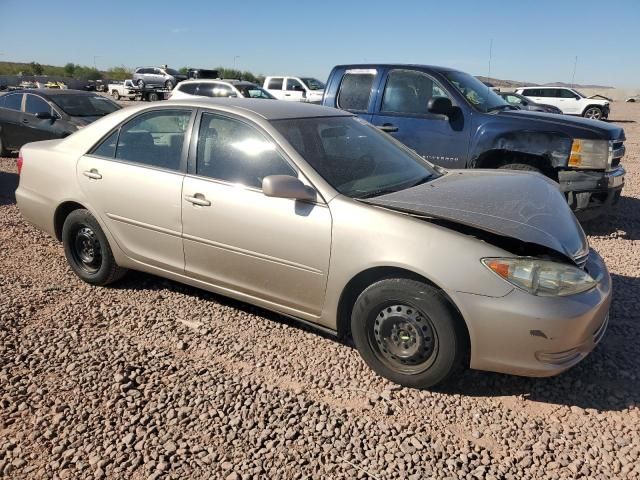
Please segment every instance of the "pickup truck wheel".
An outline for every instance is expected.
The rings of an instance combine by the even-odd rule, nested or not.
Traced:
[[[71,268],[83,281],[95,285],[106,285],[119,279],[126,273],[126,269],[119,267],[114,258],[106,237],[97,221],[87,209],[79,209],[71,212],[64,221],[62,232],[62,239],[65,255]]]
[[[367,365],[380,375],[400,385],[415,388],[428,388],[440,384],[463,367],[466,350],[466,337],[461,328],[461,320],[457,312],[440,290],[421,282],[407,279],[398,278],[381,280],[371,285],[360,294],[354,305],[351,321],[351,333],[357,349]]]
[[[506,169],[526,171],[535,172],[543,174],[543,172],[539,169],[533,166],[528,164],[518,163],[508,163],[503,165],[502,165],[498,168],[501,169]]]
[[[143,88],[145,87],[145,84],[143,80],[141,79],[140,78],[137,82],[137,86],[142,89]]]
[[[583,115],[586,118],[598,120],[602,118],[603,116],[603,112],[601,108],[599,107],[591,106],[593,107],[588,107],[585,111]]]
[[[120,95],[118,91],[116,90],[115,90],[112,92],[112,96],[116,101],[120,99]]]

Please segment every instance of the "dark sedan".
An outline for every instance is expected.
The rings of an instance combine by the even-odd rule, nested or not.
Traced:
[[[523,110],[543,112],[547,113],[562,114],[563,112],[558,108],[552,105],[536,103],[524,96],[513,92],[497,92],[506,102]]]
[[[35,141],[62,138],[67,136],[95,120],[121,108],[119,105],[109,99],[94,93],[71,90],[39,89],[21,90],[0,96],[0,155],[5,155],[10,151],[20,149],[24,144]]]

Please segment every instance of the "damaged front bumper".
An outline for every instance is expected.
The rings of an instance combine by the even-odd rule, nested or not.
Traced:
[[[580,221],[591,220],[603,214],[611,207],[617,204],[624,186],[625,170],[620,164],[614,169],[606,172],[598,171],[563,170],[557,173],[561,191],[567,196],[568,203]]]
[[[503,297],[495,298],[456,292],[454,301],[465,318],[472,318],[473,322],[468,322],[471,342],[471,368],[517,375],[540,377],[556,375],[575,365],[589,354],[603,337],[606,329],[611,298],[611,279],[602,258],[592,249],[584,267],[597,282],[596,287],[584,293],[563,297],[547,297],[535,296],[516,288]]]

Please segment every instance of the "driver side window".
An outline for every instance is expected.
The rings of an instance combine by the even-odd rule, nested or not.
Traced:
[[[427,104],[430,99],[434,97],[448,97],[442,87],[437,84],[435,80],[423,73],[415,71],[403,70],[393,70],[388,76],[383,96],[381,111],[389,113],[420,114],[429,114],[427,108]]]
[[[240,121],[233,119],[212,114],[204,113],[201,120],[199,131],[196,162],[196,174],[202,176],[234,184],[241,184],[248,187],[262,189],[262,179],[271,175],[289,175],[297,177],[297,173],[279,153],[275,144],[254,128]]]

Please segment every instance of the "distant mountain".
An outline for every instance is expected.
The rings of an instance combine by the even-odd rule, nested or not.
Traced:
[[[506,87],[515,88],[525,86],[553,86],[572,87],[571,84],[563,82],[555,82],[540,84],[529,82],[498,79],[493,77],[489,78],[484,76],[476,76],[481,82],[488,82],[497,87]],[[572,88],[592,88],[611,89],[615,87],[589,84],[575,84]]]

